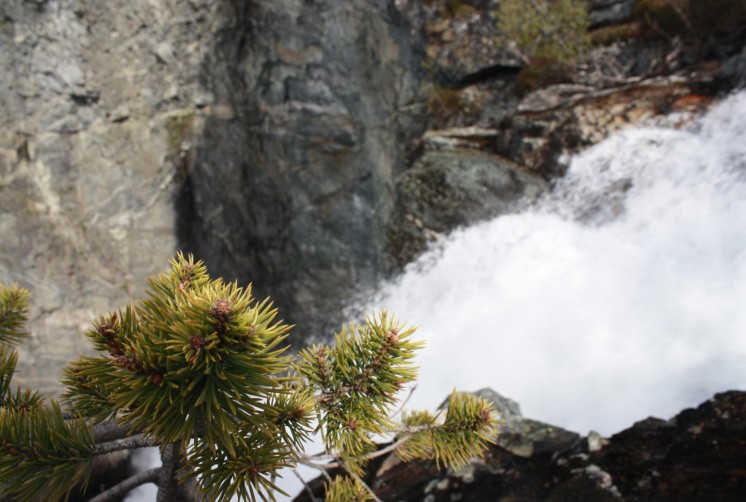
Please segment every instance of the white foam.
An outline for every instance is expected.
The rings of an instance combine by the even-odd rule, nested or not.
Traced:
[[[643,127],[622,132],[572,159],[567,175],[539,206],[521,214],[501,217],[452,233],[439,247],[427,253],[394,282],[382,286],[366,309],[384,307],[419,327],[418,333],[429,345],[420,355],[421,377],[411,404],[422,407],[435,407],[454,386],[467,391],[489,386],[520,403],[525,415],[586,434],[591,428],[608,435],[652,414],[666,418],[721,391],[746,388],[746,93],[736,94],[684,129]]]

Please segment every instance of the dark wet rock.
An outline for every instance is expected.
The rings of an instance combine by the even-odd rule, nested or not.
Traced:
[[[372,286],[385,275],[384,247],[387,222],[393,206],[394,180],[405,168],[404,158],[409,140],[422,133],[424,108],[418,98],[419,68],[410,44],[409,28],[389,2],[368,0],[303,2],[296,0],[235,3],[235,21],[220,32],[216,49],[204,63],[204,88],[234,112],[228,117],[211,116],[190,150],[186,181],[181,192],[179,228],[183,245],[208,262],[211,272],[227,278],[253,282],[258,296],[272,296],[287,321],[297,324],[294,340],[332,334],[341,325],[341,306],[354,291]]]
[[[615,88],[597,90],[578,85],[558,85],[539,90],[525,97],[519,106],[519,111],[504,120],[500,125],[501,134],[497,137],[495,151],[500,154],[547,178],[563,175],[567,167],[563,162],[568,156],[603,140],[615,131],[670,112],[680,98],[696,95],[706,80],[671,77],[637,81]]]
[[[532,444],[532,450],[515,449],[500,440],[486,452],[486,456],[459,470],[438,470],[433,462],[403,463],[377,460],[370,465],[365,479],[383,501],[458,501],[480,502],[490,500],[525,502],[540,500],[559,502],[652,501],[688,502],[711,501],[741,501],[746,494],[746,392],[733,391],[720,394],[696,408],[685,410],[671,420],[648,418],[590,448],[598,439],[582,438],[577,434],[521,417],[515,404],[487,389],[480,392],[486,397],[494,396],[496,407],[507,417],[502,436],[524,435],[519,444]],[[317,490],[321,489],[320,479],[310,483]],[[307,494],[303,493],[294,500],[307,501]]]
[[[738,54],[732,57],[722,65],[722,67],[715,72],[714,76],[721,86],[727,89],[737,89],[746,87],[746,45],[743,50]]]
[[[497,155],[465,147],[493,140],[495,131],[484,130],[430,132],[423,140],[427,143],[425,153],[405,172],[396,181],[396,200],[388,228],[389,246],[388,253],[395,267],[401,267],[419,255],[428,245],[455,228],[519,210],[522,205],[534,200],[546,190],[546,184],[538,177],[526,173],[517,165]]]
[[[685,410],[671,420],[665,421],[653,418],[648,418],[609,438],[609,443],[595,455],[596,461],[611,475],[618,490],[630,501],[664,500],[668,501],[743,500],[746,493],[746,393],[733,391],[719,394],[696,408]]]

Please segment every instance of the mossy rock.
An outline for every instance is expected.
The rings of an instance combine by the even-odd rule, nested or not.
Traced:
[[[165,121],[165,125],[167,136],[168,151],[170,156],[176,156],[179,152],[185,140],[189,138],[194,130],[195,116],[194,112],[190,110],[178,114],[169,116]]]

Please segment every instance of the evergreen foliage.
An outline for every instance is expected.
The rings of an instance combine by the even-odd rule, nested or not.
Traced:
[[[590,22],[585,3],[581,0],[501,0],[497,29],[502,33],[504,43],[514,42],[526,61],[534,58],[551,59],[561,63],[569,63],[575,61],[587,48],[589,43],[587,32]]]
[[[531,81],[530,85],[535,86],[551,83],[555,80],[561,80],[568,67],[574,65],[586,52],[590,45],[590,37],[588,33],[590,19],[584,0],[501,0],[497,23],[500,34],[499,45],[513,48],[526,64],[524,79]]]
[[[190,487],[193,500],[274,500],[277,471],[303,463],[323,470],[343,467],[350,476],[338,476],[327,484],[326,501],[378,500],[361,478],[367,460],[395,450],[402,459],[435,458],[439,465],[461,465],[480,453],[495,435],[496,415],[487,401],[467,394],[452,394],[447,411],[441,416],[422,411],[405,412],[400,422],[395,421],[400,391],[417,377],[412,357],[422,343],[412,339],[413,332],[384,311],[340,332],[332,345],[318,345],[306,349],[293,359],[285,342],[291,327],[283,323],[269,300],[257,301],[248,288],[209,277],[203,263],[180,254],[172,260],[169,272],[149,279],[145,300],[99,317],[86,334],[99,353],[94,357],[83,357],[69,364],[64,373],[66,412],[54,400],[46,405],[40,395],[27,390],[11,393],[10,382],[18,356],[10,346],[24,337],[21,327],[27,316],[29,292],[16,287],[0,287],[0,360],[0,489],[19,500],[66,500],[74,484],[86,485],[94,457],[114,451],[158,445],[164,460],[159,476],[159,499],[168,500],[173,486]],[[315,432],[321,435],[326,451],[323,456],[309,457],[302,448]],[[94,441],[102,427],[119,431],[113,440]],[[372,438],[394,437],[393,446],[380,450]]]

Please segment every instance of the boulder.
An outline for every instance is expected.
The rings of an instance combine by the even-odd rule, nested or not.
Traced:
[[[453,131],[432,131],[425,134],[426,150],[410,169],[400,175],[396,182],[396,200],[388,228],[388,254],[395,269],[402,267],[418,256],[431,244],[454,229],[518,210],[524,205],[535,199],[546,190],[546,184],[541,178],[527,173],[519,166],[499,156],[468,147],[486,141],[494,141],[495,131],[469,129]]]
[[[513,502],[546,501],[692,501],[712,500],[733,501],[742,500],[746,485],[743,467],[746,463],[746,392],[734,391],[718,394],[695,409],[686,409],[670,420],[648,418],[609,438],[602,438],[594,432],[585,438],[566,430],[522,417],[516,404],[489,389],[482,389],[479,394],[493,401],[496,409],[505,419],[496,443],[488,449],[484,457],[461,469],[438,470],[434,462],[418,461],[407,463],[377,459],[368,466],[365,480],[381,500],[445,502],[454,500],[479,502],[487,500],[509,500]],[[308,484],[316,494],[321,495],[323,480],[317,479]],[[310,500],[305,492],[295,497],[297,502]]]

